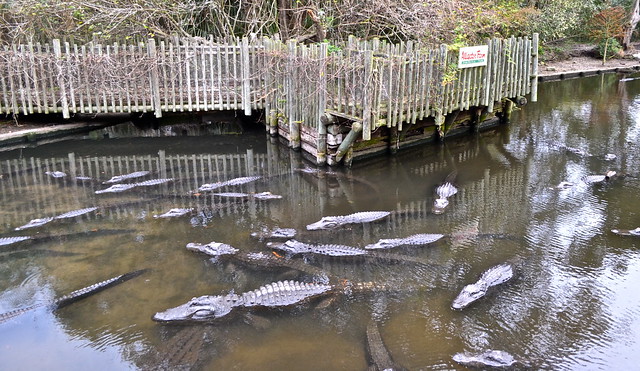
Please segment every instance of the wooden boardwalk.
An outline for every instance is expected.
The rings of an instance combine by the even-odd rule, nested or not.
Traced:
[[[0,114],[56,113],[68,118],[76,114],[121,113],[151,113],[160,118],[164,112],[190,112],[224,110],[240,110],[249,115],[258,110],[263,111],[270,133],[284,137],[292,148],[302,148],[322,163],[327,162],[327,152],[337,157],[340,143],[347,140],[371,141],[379,128],[387,128],[393,134],[426,119],[432,119],[439,135],[444,136],[447,116],[454,112],[477,111],[477,116],[493,114],[496,105],[529,94],[532,101],[537,99],[537,34],[533,38],[487,39],[488,53],[486,67],[457,68],[458,52],[445,45],[431,48],[419,47],[413,43],[390,44],[376,39],[363,41],[352,38],[340,46],[326,43],[305,45],[292,40],[285,42],[278,39],[249,37],[222,43],[203,38],[154,40],[134,45],[120,44],[103,45],[99,44],[77,45],[55,40],[50,44],[3,45],[0,49]],[[352,138],[330,125],[346,120],[351,123]]]

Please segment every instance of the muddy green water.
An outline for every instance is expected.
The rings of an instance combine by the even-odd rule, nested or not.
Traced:
[[[612,228],[632,229],[639,226],[640,162],[640,80],[633,76],[609,75],[540,85],[539,100],[516,112],[509,126],[356,163],[351,169],[335,168],[336,174],[304,174],[294,170],[306,166],[299,154],[269,140],[262,131],[235,136],[181,126],[141,132],[127,127],[105,129],[82,138],[0,153],[0,236],[43,236],[98,231],[60,239],[0,246],[0,313],[52,301],[73,290],[136,269],[151,268],[146,274],[54,312],[42,306],[0,324],[0,362],[5,370],[105,370],[134,369],[275,370],[366,370],[365,331],[370,320],[377,321],[383,339],[395,362],[409,369],[464,369],[451,360],[455,353],[502,349],[537,369],[634,369],[640,361],[640,296],[636,287],[640,279],[640,239],[613,235]],[[152,322],[152,315],[196,296],[246,291],[284,277],[310,281],[315,278],[281,269],[251,269],[231,261],[214,261],[184,249],[187,242],[225,242],[243,251],[270,251],[249,234],[264,227],[292,227],[304,232],[305,226],[327,215],[340,215],[369,210],[398,211],[393,217],[380,222],[333,231],[305,232],[299,239],[316,243],[337,243],[361,247],[382,238],[402,237],[417,233],[442,233],[451,236],[429,246],[392,251],[428,261],[427,265],[362,260],[309,258],[306,262],[322,268],[331,276],[356,281],[375,281],[395,290],[345,294],[320,309],[313,302],[289,309],[261,312],[252,321],[240,315],[211,325],[173,326]],[[500,286],[465,310],[455,311],[449,307],[460,290],[493,265],[514,259],[520,262],[515,279]],[[270,192],[284,196],[281,200],[230,202],[208,195],[186,196],[201,185],[247,175],[264,175],[262,180],[224,190],[232,192]],[[171,177],[174,182],[110,194],[94,193],[109,186],[98,182],[70,180],[71,176],[87,176],[104,181],[114,176],[142,170],[153,172],[144,179]],[[435,188],[454,169],[459,190],[442,216],[431,213]],[[14,231],[29,220],[94,206],[100,209],[80,217],[53,221],[37,228]],[[584,175],[603,174],[610,169],[626,175],[609,183],[588,185],[580,181]],[[189,216],[164,220],[152,217],[175,207],[195,208]],[[56,180],[43,172],[61,170],[69,175]],[[551,189],[563,180],[576,184],[566,190]]]

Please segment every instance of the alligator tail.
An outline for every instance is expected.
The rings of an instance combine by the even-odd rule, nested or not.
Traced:
[[[72,292],[56,300],[53,305],[53,310],[57,310],[87,297],[95,294],[105,289],[119,284],[136,277],[148,271],[150,269],[141,269],[135,271],[123,274],[97,283]]]

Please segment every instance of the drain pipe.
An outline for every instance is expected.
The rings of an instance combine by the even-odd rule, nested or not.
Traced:
[[[339,163],[347,152],[349,148],[355,141],[359,136],[363,129],[363,126],[361,122],[353,122],[352,126],[350,131],[340,145],[335,155],[335,163]]]

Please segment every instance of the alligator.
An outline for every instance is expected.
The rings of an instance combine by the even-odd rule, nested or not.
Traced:
[[[47,306],[49,310],[56,311],[78,301],[95,294],[108,288],[122,283],[138,276],[149,270],[147,268],[138,270],[123,274],[117,276],[91,285],[72,292],[57,299],[52,304],[35,304],[28,307],[17,309],[6,313],[0,314],[0,324],[20,315],[42,306]]]
[[[572,187],[576,184],[571,182],[565,181],[561,181],[559,184],[553,187],[550,187],[550,189],[558,189],[562,190],[563,189],[567,189]]]
[[[255,238],[261,241],[268,239],[289,239],[295,237],[297,233],[296,229],[290,228],[280,228],[278,227],[270,228],[265,227],[259,231],[254,232],[250,233],[251,237]]]
[[[389,352],[382,339],[377,323],[374,321],[370,321],[367,327],[366,333],[367,347],[367,353],[370,365],[368,370],[375,371],[398,370],[406,370],[401,366],[397,365],[393,360]]]
[[[213,193],[213,197],[214,196],[229,198],[233,198],[252,199],[250,198],[261,200],[282,199],[282,196],[273,194],[267,191],[266,192],[254,193],[241,193],[237,192],[217,193]]]
[[[609,170],[611,171],[607,171],[604,175],[589,175],[582,177],[582,181],[588,184],[599,183],[603,182],[608,181],[617,174],[616,171]]]
[[[168,323],[199,322],[212,322],[226,316],[236,308],[249,309],[282,308],[310,301],[310,300],[337,294],[351,294],[355,292],[368,292],[372,290],[388,288],[373,282],[353,282],[346,280],[342,280],[334,284],[315,282],[310,283],[290,280],[271,282],[256,289],[236,295],[233,291],[225,295],[207,295],[193,298],[186,303],[157,313],[152,317],[153,321]]]
[[[285,242],[267,242],[267,247],[285,252],[289,255],[306,254],[313,254],[322,256],[339,257],[360,257],[405,263],[412,263],[427,266],[432,265],[424,261],[419,258],[405,255],[395,254],[387,252],[383,253],[379,253],[375,251],[362,249],[346,245],[330,244],[313,244],[301,242],[293,239]]]
[[[57,219],[62,219],[71,218],[83,215],[98,209],[98,207],[92,207],[88,208],[85,208],[68,212],[52,217],[39,218],[33,219],[26,224],[15,228],[15,230],[22,230],[35,227],[38,227]]]
[[[198,190],[203,192],[206,191],[210,191],[227,186],[233,186],[245,184],[262,178],[262,176],[249,176],[236,178],[230,180],[212,183],[206,184],[201,185]]]
[[[23,241],[32,239],[32,237],[30,236],[13,236],[11,237],[4,237],[0,238],[0,246],[3,246],[12,244],[17,243]]]
[[[415,246],[426,245],[435,242],[444,237],[444,234],[416,234],[403,238],[385,239],[381,239],[377,242],[373,244],[366,245],[363,249],[388,249],[400,246],[410,245],[411,246]]]
[[[472,303],[486,295],[487,291],[490,287],[498,285],[508,281],[514,276],[514,266],[510,263],[505,263],[494,266],[483,273],[477,282],[465,286],[459,294],[454,300],[451,306],[452,309],[459,310],[464,309]]]
[[[151,173],[148,171],[139,171],[131,173],[122,175],[115,176],[108,180],[103,182],[103,184],[110,184],[122,182],[124,180],[130,179],[137,178],[149,175]]]
[[[367,250],[345,245],[331,244],[311,244],[298,241],[294,239],[290,239],[283,243],[275,242],[268,242],[267,247],[283,251],[293,255],[300,254],[310,253],[331,256],[360,256],[370,254]]]
[[[130,233],[134,230],[126,229],[96,229],[98,230],[93,230],[63,234],[28,236],[22,236],[4,237],[0,238],[0,246],[5,246],[15,244],[23,241],[27,244],[33,244],[56,240],[65,240],[70,238],[83,237],[93,237],[118,234]]]
[[[444,213],[445,209],[449,204],[448,198],[454,195],[458,192],[457,188],[453,183],[458,172],[454,170],[446,177],[443,183],[436,188],[435,192],[437,196],[435,200],[431,211],[435,214],[440,214]]]
[[[320,283],[308,283],[296,281],[279,281],[264,285],[257,289],[239,294],[231,293],[224,295],[207,295],[193,298],[185,304],[156,313],[152,318],[155,322],[206,322],[216,320],[226,316],[236,308],[273,308],[286,307],[328,294],[333,289],[332,285]]]
[[[70,211],[56,216],[52,219],[62,219],[71,218],[83,215],[94,211],[98,209],[98,207],[88,207],[90,208],[86,208]]]
[[[174,180],[173,178],[161,178],[159,179],[152,179],[140,182],[139,182],[133,184],[137,187],[151,186],[163,184],[170,182]]]
[[[43,218],[39,218],[33,219],[26,224],[15,228],[16,231],[22,230],[35,227],[38,227],[50,222],[55,218],[52,217],[47,217]]]
[[[95,194],[110,193],[117,193],[129,190],[134,188],[137,186],[134,184],[117,184],[105,189],[95,191]]]
[[[173,208],[168,211],[168,212],[161,214],[152,216],[155,218],[170,218],[183,216],[193,211],[195,209],[191,208]]]
[[[612,229],[611,232],[612,232],[619,235],[626,236],[636,236],[640,237],[640,227],[637,227],[637,228],[629,230],[630,229]]]
[[[392,213],[388,211],[364,211],[342,216],[330,216],[322,217],[319,221],[306,226],[306,230],[311,230],[334,229],[349,224],[353,224],[373,222],[386,217]]]
[[[186,249],[192,251],[202,253],[217,259],[228,257],[233,259],[249,267],[263,267],[268,269],[275,268],[285,268],[292,269],[303,272],[311,276],[320,277],[326,276],[326,272],[321,269],[296,259],[289,259],[273,254],[269,254],[261,252],[241,252],[237,249],[227,244],[216,242],[211,242],[207,244],[193,243],[187,244]]]
[[[99,190],[95,191],[96,194],[107,193],[115,193],[122,192],[138,187],[151,186],[163,184],[175,180],[172,178],[164,178],[160,179],[153,179],[141,182],[136,183],[124,184],[115,184],[107,189]]]
[[[464,366],[484,369],[491,368],[498,368],[502,369],[514,367],[520,363],[510,354],[504,351],[496,350],[491,350],[477,354],[461,353],[457,353],[451,358],[456,362]]]
[[[67,175],[67,174],[61,171],[46,171],[45,174],[50,176],[54,178],[59,178],[66,177]]]

